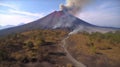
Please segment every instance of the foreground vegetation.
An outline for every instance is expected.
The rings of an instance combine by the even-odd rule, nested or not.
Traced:
[[[120,65],[120,51],[119,53],[120,49],[120,32],[114,32],[116,33],[109,32],[104,34],[96,32],[96,33],[89,34],[85,32],[84,33],[80,33],[76,34],[70,36],[68,40],[68,49],[74,57],[78,60],[83,62],[87,65],[89,66],[87,67],[119,67]]]
[[[57,31],[53,30],[54,31],[49,30],[40,30],[38,31],[30,31],[17,34],[13,34],[6,37],[1,38],[0,41],[0,67],[56,67],[66,65],[70,63],[63,63],[66,62],[67,62],[64,58],[65,54],[62,50],[61,52],[61,47],[57,44],[60,43],[63,38],[67,35],[67,32],[66,32],[59,30],[55,30]],[[61,61],[65,61],[63,62]],[[62,63],[59,63],[60,62]],[[32,65],[34,66],[31,66]]]
[[[66,58],[66,54],[61,46],[59,46],[63,44],[60,44],[62,39],[63,39],[67,36],[68,32],[60,30],[38,30],[34,31],[30,31],[17,34],[13,34],[5,37],[0,38],[0,67],[74,67],[74,65]],[[67,46],[66,46],[68,50],[72,55],[73,57],[82,62],[89,67],[120,67],[120,32],[112,33],[111,32],[103,34],[99,33],[94,33],[90,34],[85,32],[84,33],[80,33],[71,35],[68,39],[67,42]]]

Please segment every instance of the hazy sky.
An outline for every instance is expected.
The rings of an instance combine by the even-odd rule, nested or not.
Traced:
[[[4,26],[7,25],[17,25],[23,23],[28,23],[35,20],[40,18],[56,10],[59,10],[59,4],[61,4],[61,3],[65,4],[65,0],[0,0],[0,25]],[[120,27],[120,0],[95,0],[90,4],[83,8],[83,10],[78,14],[77,18],[78,17],[88,22],[96,25],[105,26],[116,27]]]

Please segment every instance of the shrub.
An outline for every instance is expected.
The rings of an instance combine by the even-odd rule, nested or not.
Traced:
[[[8,56],[8,53],[5,51],[4,50],[0,50],[0,61],[7,60]]]

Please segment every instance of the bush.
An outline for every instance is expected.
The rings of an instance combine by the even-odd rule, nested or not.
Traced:
[[[0,50],[0,61],[2,61],[7,60],[8,56],[7,54],[8,54],[6,51],[2,50]]]
[[[28,49],[29,50],[33,48],[34,46],[33,42],[29,41],[30,42],[27,42],[25,46],[27,50]]]

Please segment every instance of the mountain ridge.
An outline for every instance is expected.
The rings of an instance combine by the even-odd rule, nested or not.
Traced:
[[[8,28],[14,27],[14,25],[8,25],[4,26],[0,26],[0,30]]]

